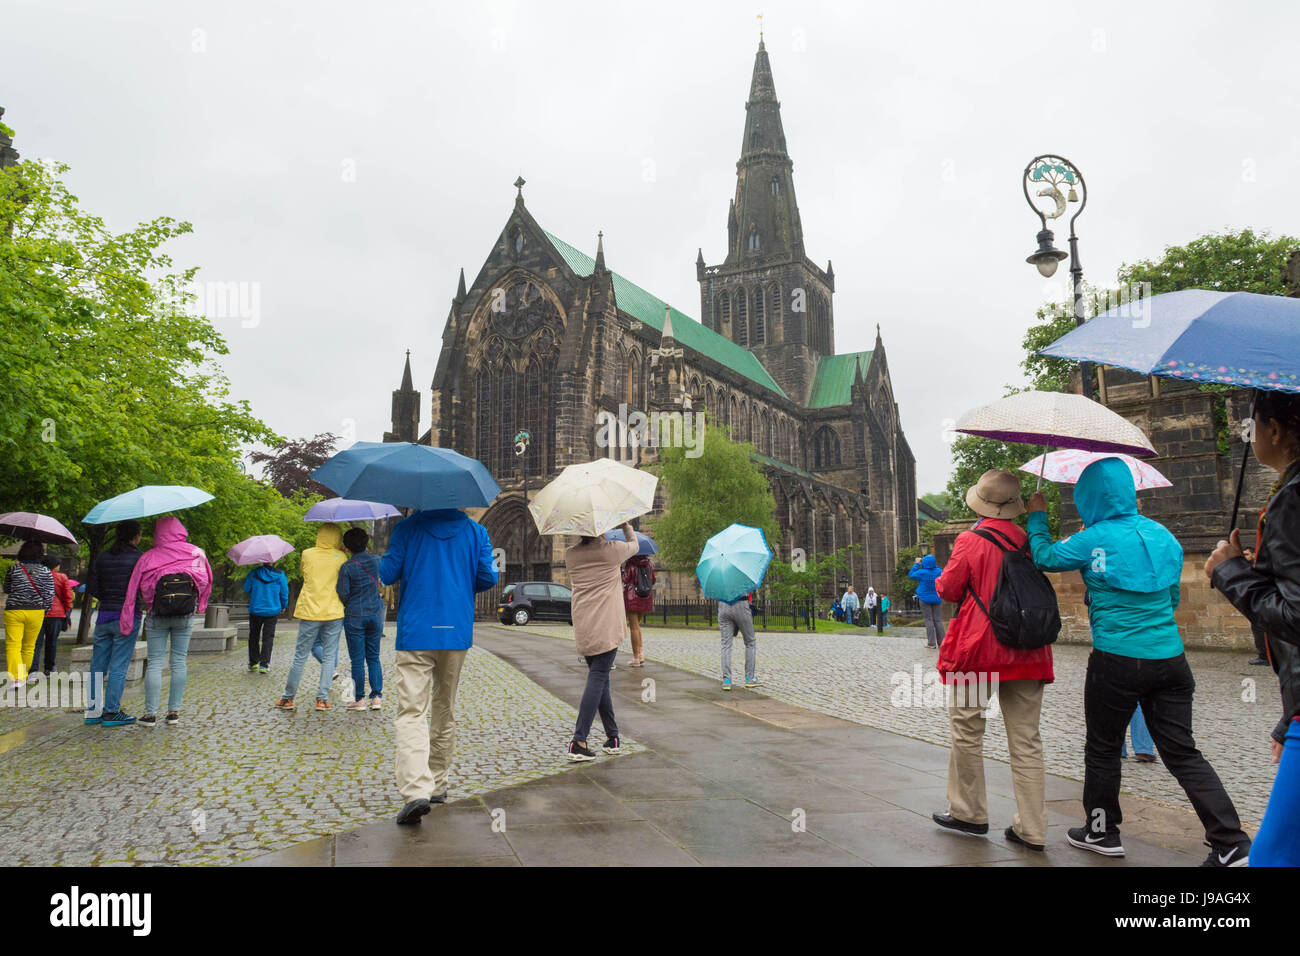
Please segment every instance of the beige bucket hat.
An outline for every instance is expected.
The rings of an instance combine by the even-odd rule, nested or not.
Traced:
[[[1020,479],[1012,473],[1003,470],[991,469],[982,475],[976,485],[969,489],[966,495],[966,505],[981,517],[1010,519],[1023,514],[1026,509],[1020,493]]]

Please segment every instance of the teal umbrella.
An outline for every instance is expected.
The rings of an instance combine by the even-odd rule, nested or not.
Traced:
[[[697,578],[706,597],[728,602],[735,601],[760,586],[773,555],[760,528],[733,524],[707,540],[696,568]]]
[[[162,486],[143,486],[101,502],[94,507],[82,520],[84,524],[107,524],[129,519],[141,518],[190,508],[213,499],[214,495],[191,486],[166,485]]]

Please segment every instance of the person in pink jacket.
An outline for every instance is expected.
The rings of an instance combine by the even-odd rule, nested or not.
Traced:
[[[194,616],[205,612],[212,589],[212,571],[205,551],[187,541],[188,532],[175,516],[164,516],[156,523],[153,547],[144,553],[134,567],[122,609],[123,633],[127,634],[133,620],[137,593],[149,611],[145,623],[148,657],[145,679],[145,714],[137,723],[150,729],[157,724],[161,690],[163,658],[170,642],[170,676],[166,722],[170,725],[178,724],[187,674],[187,658]]]

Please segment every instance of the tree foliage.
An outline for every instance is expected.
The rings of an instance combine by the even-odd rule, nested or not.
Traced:
[[[685,571],[695,568],[706,540],[735,522],[761,528],[775,553],[780,540],[780,530],[775,518],[775,501],[762,467],[751,457],[754,451],[752,444],[732,441],[724,427],[707,424],[701,455],[691,458],[682,447],[665,447],[660,450],[660,461],[656,467],[668,504],[663,514],[652,522],[651,529],[658,545],[660,560],[671,569]]]
[[[309,478],[310,474],[334,454],[339,438],[331,433],[322,433],[311,438],[280,442],[271,452],[255,451],[249,456],[253,464],[263,466],[263,471],[268,483],[286,497],[301,491],[326,497],[335,497],[331,490]]]
[[[766,582],[772,596],[776,601],[801,606],[814,605],[828,588],[836,589],[840,575],[849,569],[851,555],[860,550],[859,545],[851,545],[823,555],[812,555],[796,560],[774,560],[769,567]]]

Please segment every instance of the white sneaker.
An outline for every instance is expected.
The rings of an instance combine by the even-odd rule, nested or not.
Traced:
[[[372,710],[378,711],[382,709],[382,696],[376,696],[371,698],[369,704],[369,708]]]
[[[356,711],[363,711],[367,709],[367,701],[364,699],[350,701],[345,705],[346,709]]]

